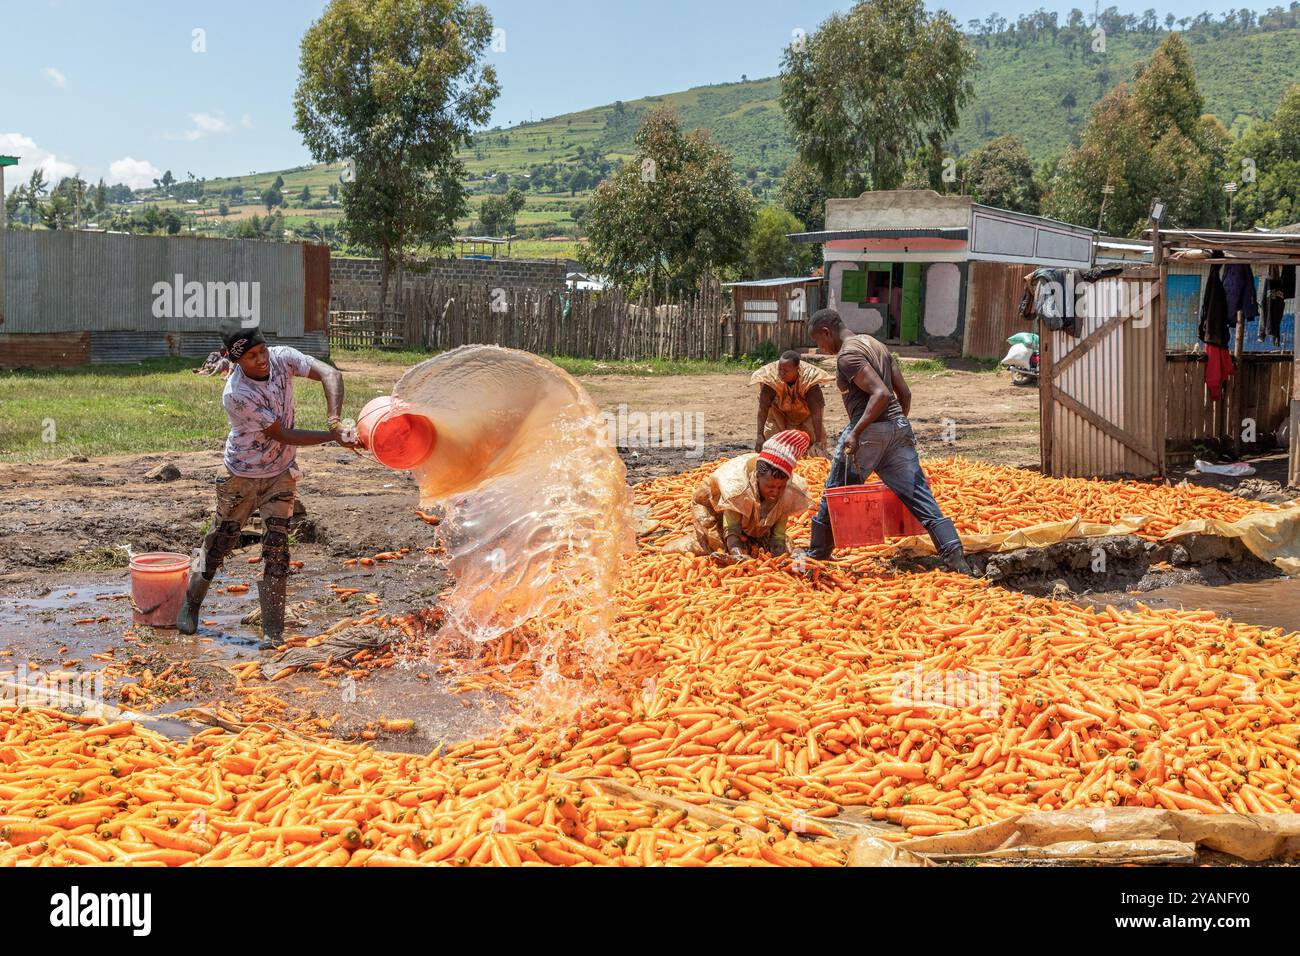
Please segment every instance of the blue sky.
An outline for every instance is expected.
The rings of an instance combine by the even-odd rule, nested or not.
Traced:
[[[206,177],[284,168],[311,162],[291,122],[300,36],[327,4],[321,0],[0,0],[0,33],[7,38],[0,60],[0,153],[17,153],[25,162],[5,182],[10,189],[38,163],[52,179],[72,173],[142,186],[168,168],[180,179],[189,172]],[[503,85],[492,123],[504,125],[691,86],[772,75],[778,71],[781,52],[796,28],[811,32],[829,13],[851,7],[847,0],[483,0],[504,34],[505,50],[489,54]],[[1017,0],[951,0],[928,5],[949,10],[961,24],[994,11],[1009,19],[1043,6],[1065,13],[1072,7]],[[1232,3],[1180,4],[1153,3],[1159,14],[1226,10]],[[1112,0],[1122,10],[1141,13],[1151,0],[1138,0],[1131,7]]]

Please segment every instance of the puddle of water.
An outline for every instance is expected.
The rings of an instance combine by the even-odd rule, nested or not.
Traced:
[[[1266,628],[1281,627],[1287,631],[1300,631],[1300,578],[1277,578],[1217,586],[1197,585],[1175,585],[1132,597],[1154,608],[1195,609],[1213,610],[1219,616]]]
[[[122,633],[132,626],[127,582],[61,585],[42,597],[0,597],[0,651],[0,677],[12,680],[17,673],[27,674],[27,660],[43,662],[39,675],[63,669],[65,661],[76,660],[69,674],[85,675],[104,666],[89,656],[115,646],[118,662],[129,656],[162,651],[170,659],[220,664],[261,659],[256,630],[240,621],[256,604],[244,601],[205,604],[201,627],[195,636],[185,636],[172,629],[134,628],[138,642],[123,642]],[[498,731],[506,724],[504,701],[489,693],[456,694],[443,679],[419,680],[414,667],[394,666],[354,683],[347,697],[342,688],[325,689],[315,677],[303,672],[267,688],[292,705],[310,708],[324,716],[340,713],[339,729],[356,729],[381,717],[415,719],[414,733],[382,737],[373,744],[380,749],[423,753],[444,742],[450,745]],[[179,740],[194,733],[196,726],[168,716],[205,701],[187,696],[166,702],[148,712],[148,725]],[[109,621],[75,626],[74,620],[109,616]],[[409,574],[428,573],[425,567],[411,566],[400,569]],[[66,644],[70,651],[60,658],[53,653],[60,644]],[[430,670],[423,661],[418,670]],[[295,693],[299,686],[309,693]]]
[[[78,608],[100,607],[100,614],[111,613],[106,609],[116,605],[115,599],[121,600],[129,608],[128,592],[122,582],[56,588],[44,597],[0,598],[0,622],[11,619],[16,621],[37,612],[49,610],[66,610]]]

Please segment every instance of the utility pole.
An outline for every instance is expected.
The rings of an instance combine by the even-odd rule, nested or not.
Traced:
[[[9,166],[16,166],[18,162],[18,157],[0,154],[0,329],[3,329],[4,320],[5,284],[5,251],[7,228],[5,203],[4,169]]]
[[[1228,195],[1229,199],[1228,224],[1227,228],[1230,233],[1233,228],[1233,216],[1235,193],[1238,188],[1238,184],[1234,181],[1230,181],[1223,186]]]
[[[1103,196],[1098,219],[1098,232],[1102,232],[1102,226],[1108,196],[1114,193],[1114,186],[1108,183],[1102,187],[1102,192]]]

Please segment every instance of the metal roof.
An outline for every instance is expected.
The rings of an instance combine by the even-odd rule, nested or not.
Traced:
[[[1300,258],[1300,234],[1260,231],[1232,232],[1214,229],[1160,229],[1161,245],[1173,252],[1184,250],[1208,250],[1234,254],[1238,257],[1265,259],[1271,257],[1288,260]],[[1152,229],[1145,229],[1142,234],[1142,239],[1151,239]]]
[[[943,228],[916,228],[900,229],[884,228],[853,230],[822,231],[788,234],[787,238],[795,242],[820,243],[843,239],[878,238],[908,238],[915,237],[942,238],[956,240],[967,240],[969,230],[964,227],[945,227]]]
[[[786,277],[722,283],[723,288],[752,288],[802,284],[821,281],[821,277],[808,276],[800,277]]]

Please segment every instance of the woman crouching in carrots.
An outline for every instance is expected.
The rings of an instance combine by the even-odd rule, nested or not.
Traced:
[[[810,440],[806,432],[787,430],[774,435],[765,442],[760,452],[742,455],[725,462],[701,482],[694,495],[692,505],[693,533],[666,546],[666,550],[725,555],[734,560],[743,560],[763,552],[778,556],[788,552],[787,522],[790,517],[807,511],[812,505],[806,482],[794,473],[795,463],[808,449]]]

